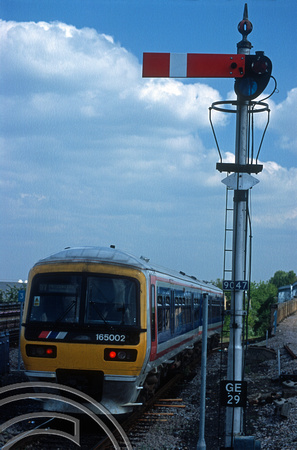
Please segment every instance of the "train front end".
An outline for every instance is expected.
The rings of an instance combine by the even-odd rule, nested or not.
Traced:
[[[78,389],[98,401],[113,414],[120,414],[131,411],[137,400],[140,386],[142,369],[146,355],[147,342],[146,329],[146,279],[144,273],[126,262],[117,263],[115,253],[106,249],[106,257],[89,257],[90,250],[77,250],[73,249],[44,260],[34,266],[30,273],[23,319],[21,339],[21,350],[27,376],[34,381],[55,382]]]

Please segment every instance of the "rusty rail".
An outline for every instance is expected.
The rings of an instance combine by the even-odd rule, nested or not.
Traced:
[[[297,359],[297,356],[288,345],[284,345],[285,350],[286,350],[293,359]]]

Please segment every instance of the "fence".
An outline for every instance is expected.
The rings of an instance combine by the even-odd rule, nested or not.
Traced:
[[[295,296],[295,298],[289,301],[272,305],[271,310],[271,328],[273,328],[275,323],[275,314],[276,316],[276,323],[278,324],[287,317],[293,314],[297,311],[297,299]]]

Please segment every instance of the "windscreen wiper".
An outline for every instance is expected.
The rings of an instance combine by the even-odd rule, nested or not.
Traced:
[[[106,320],[101,311],[99,307],[98,309],[98,303],[93,301],[90,301],[89,303],[93,308],[99,317],[104,323],[106,325],[111,329],[114,329],[113,325],[112,325]]]
[[[76,303],[76,301],[72,301],[68,306],[64,312],[63,310],[63,313],[53,322],[57,323],[62,321],[67,315],[71,310]]]

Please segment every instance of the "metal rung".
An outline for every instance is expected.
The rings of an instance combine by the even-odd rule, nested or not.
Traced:
[[[228,269],[227,266],[231,267],[232,261],[231,263],[229,254],[233,252],[232,248],[227,248],[227,245],[230,245],[230,239],[233,233],[233,220],[234,208],[229,205],[231,198],[229,197],[229,193],[230,191],[233,195],[233,190],[232,190],[227,187],[226,191],[225,220],[225,228],[224,251],[224,259],[223,278],[226,279],[228,274],[229,278],[232,273],[232,268]]]

